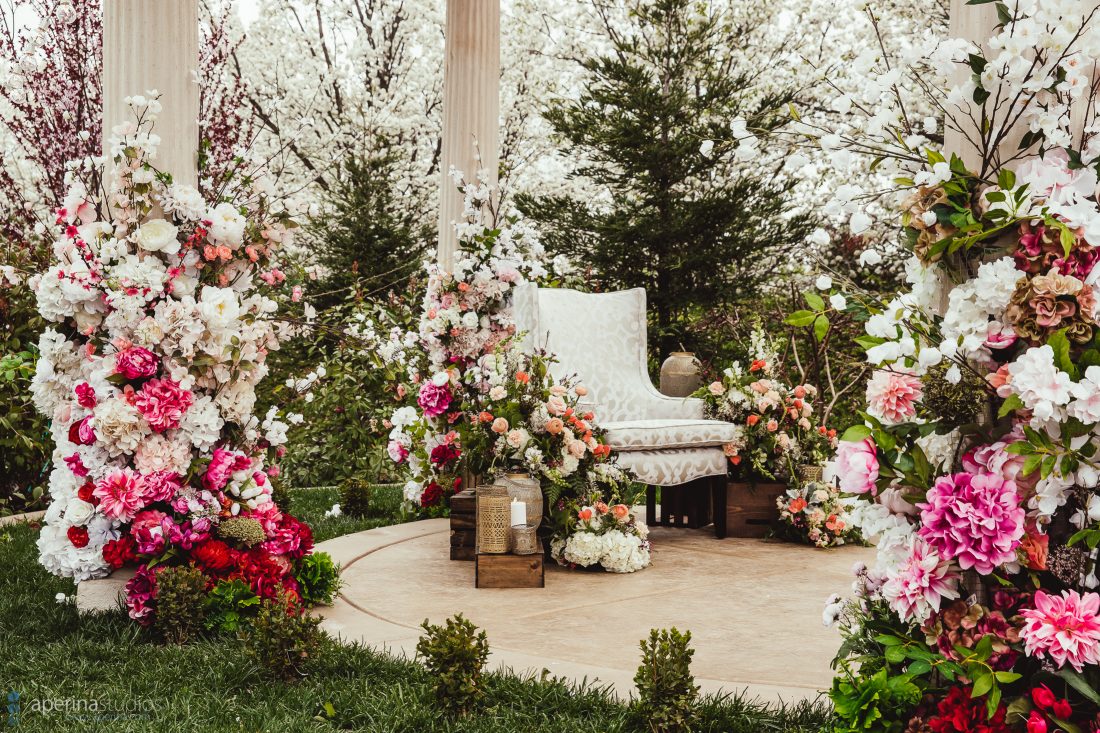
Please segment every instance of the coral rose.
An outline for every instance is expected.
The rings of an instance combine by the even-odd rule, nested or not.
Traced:
[[[549,420],[546,425],[546,432],[555,435],[560,434],[564,429],[564,423],[560,418],[554,417]]]
[[[628,507],[624,504],[619,503],[611,507],[611,512],[615,518],[621,521],[626,519],[630,513]]]

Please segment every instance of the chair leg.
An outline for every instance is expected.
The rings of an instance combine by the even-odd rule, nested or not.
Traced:
[[[661,489],[661,515],[660,522],[661,526],[671,526],[676,504],[677,498],[675,487],[663,486]]]
[[[725,539],[727,532],[727,483],[725,475],[711,478],[711,484],[715,534],[716,539]]]
[[[656,514],[656,497],[657,487],[654,485],[646,485],[646,523],[651,526],[656,525],[658,521]]]

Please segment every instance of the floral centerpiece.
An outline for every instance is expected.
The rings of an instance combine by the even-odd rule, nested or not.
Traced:
[[[882,88],[874,125],[861,121],[834,139],[837,145],[891,157],[903,190],[898,199],[904,235],[914,253],[906,270],[911,289],[884,303],[871,298],[855,298],[867,311],[865,345],[868,361],[879,369],[869,385],[863,423],[846,430],[836,461],[841,488],[853,496],[852,519],[879,547],[873,567],[858,567],[855,600],[830,599],[825,620],[840,621],[845,636],[832,693],[839,731],[1095,731],[1100,729],[1100,604],[1096,560],[1100,537],[1100,311],[1098,307],[1100,217],[1093,70],[1100,57],[1100,29],[1091,3],[997,3],[1001,23],[983,48],[958,38],[934,44],[870,76]],[[908,77],[916,88],[935,91],[949,131],[969,136],[954,150],[945,150],[910,124],[897,106],[897,86]]]
[[[818,395],[816,387],[806,384],[790,387],[782,382],[776,354],[762,331],[755,329],[752,335],[752,358],[747,367],[737,361],[722,372],[721,377],[692,395],[704,399],[708,416],[734,423],[738,428],[738,438],[724,447],[734,477],[756,480],[797,479],[799,465],[821,466],[835,446],[837,432],[814,421],[814,401]]]
[[[643,569],[650,564],[650,546],[647,526],[637,518],[627,504],[620,502],[609,504],[605,495],[597,492],[589,495],[563,502],[557,513],[557,525],[550,544],[551,554],[559,564],[571,567],[591,568],[601,567],[610,572],[628,573]]]
[[[789,489],[776,500],[779,516],[780,535],[795,540],[823,548],[861,542],[861,538],[849,515],[843,494],[835,484],[818,481],[793,482]]]
[[[155,614],[157,572],[170,565],[191,564],[206,573],[210,587],[241,582],[248,594],[267,598],[284,592],[291,600],[315,597],[304,579],[321,559],[311,556],[313,541],[309,527],[283,511],[272,501],[272,479],[277,476],[289,424],[273,409],[261,418],[253,414],[256,384],[266,375],[265,354],[279,346],[281,332],[272,317],[280,307],[272,297],[286,279],[275,258],[297,225],[257,181],[243,175],[213,202],[154,167],[158,138],[150,131],[161,106],[154,96],[130,100],[138,121],[117,127],[109,150],[115,164],[109,176],[88,160],[72,168],[70,193],[57,214],[56,262],[34,283],[40,313],[53,325],[42,334],[33,391],[36,407],[52,419],[54,466],[49,479],[51,502],[38,542],[41,562],[51,572],[80,581],[101,577],[126,564],[138,564],[137,576],[126,585],[130,617],[149,624]]]

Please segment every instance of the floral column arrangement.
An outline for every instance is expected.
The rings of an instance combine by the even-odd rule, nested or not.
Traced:
[[[312,555],[311,529],[283,511],[271,499],[288,427],[272,409],[262,420],[254,414],[256,385],[267,373],[265,358],[284,334],[273,319],[279,307],[273,297],[285,279],[276,257],[297,226],[257,180],[240,172],[208,200],[190,186],[173,184],[170,173],[154,167],[159,139],[152,129],[161,105],[152,95],[129,100],[137,121],[116,127],[109,154],[114,164],[109,174],[91,159],[70,165],[70,192],[56,215],[57,237],[52,250],[56,261],[34,284],[40,312],[53,325],[43,333],[33,389],[37,408],[52,419],[54,466],[49,479],[51,502],[39,540],[40,562],[53,573],[80,581],[104,576],[126,564],[139,566],[127,588],[130,617],[148,624],[156,612],[156,573],[170,565],[191,564],[207,574],[209,589],[233,583],[238,597],[271,597],[284,591],[291,600],[320,601],[301,569],[320,563],[332,575],[331,563]]]
[[[873,567],[857,566],[854,600],[830,599],[825,621],[840,621],[845,636],[832,693],[839,731],[1100,731],[1100,604],[1095,549],[1100,543],[1100,267],[1100,188],[1094,69],[1100,54],[1100,27],[1093,2],[997,2],[1000,24],[983,48],[960,39],[923,43],[900,58],[854,61],[870,71],[866,88],[853,96],[868,116],[834,125],[816,140],[829,150],[871,153],[896,181],[903,236],[913,254],[906,267],[910,290],[884,302],[865,295],[849,297],[847,309],[866,319],[866,359],[878,369],[869,384],[863,422],[846,430],[836,459],[839,485],[849,495],[850,515],[879,550]],[[912,112],[932,109],[946,116],[941,124],[966,136],[969,151],[944,150],[935,118],[912,120]],[[858,203],[870,195],[852,184],[831,209],[863,218]],[[960,67],[967,71],[962,85],[949,84]]]

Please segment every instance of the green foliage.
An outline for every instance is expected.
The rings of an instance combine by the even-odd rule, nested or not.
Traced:
[[[369,151],[362,156],[350,158],[339,165],[331,186],[326,193],[321,215],[309,222],[306,236],[315,244],[311,254],[315,262],[323,266],[326,273],[316,289],[315,306],[323,310],[353,297],[357,299],[373,293],[382,293],[399,286],[416,272],[433,239],[434,229],[423,223],[430,219],[405,193],[397,189],[399,153],[382,141],[375,151]]]
[[[157,607],[154,625],[154,630],[167,644],[183,644],[192,639],[203,628],[206,606],[206,579],[200,569],[192,567],[171,567],[161,570],[157,575]]]
[[[793,89],[763,90],[753,84],[758,70],[739,67],[738,51],[759,28],[735,21],[712,5],[700,13],[694,0],[633,0],[628,3],[630,28],[605,31],[610,51],[583,58],[580,98],[552,101],[544,114],[571,159],[581,161],[571,175],[585,180],[594,197],[519,195],[517,205],[524,214],[543,224],[544,240],[551,251],[566,253],[589,268],[599,287],[645,287],[650,306],[651,330],[663,355],[682,345],[697,351],[690,325],[707,312],[759,294],[762,279],[770,274],[765,258],[801,243],[813,227],[807,216],[784,217],[790,209],[791,185],[764,171],[752,172],[735,158],[746,150],[729,121],[742,116],[753,133],[768,133],[786,122]],[[704,140],[714,143],[710,150],[703,149]]]
[[[325,635],[319,628],[322,618],[306,615],[302,608],[289,601],[281,592],[276,598],[264,600],[256,617],[240,634],[245,654],[273,679],[289,681],[305,676],[309,667],[316,659],[322,649]]]
[[[987,385],[979,376],[969,369],[961,370],[961,377],[954,385],[944,377],[952,364],[942,363],[932,368],[922,377],[922,395],[920,409],[931,419],[939,419],[940,424],[950,428],[957,427],[977,422],[987,405]]]
[[[885,668],[864,676],[850,674],[835,678],[829,694],[834,706],[836,717],[835,732],[840,733],[901,733],[912,709],[920,701],[921,693],[908,674],[890,676]]]
[[[355,518],[364,518],[369,515],[370,509],[372,488],[370,482],[362,478],[352,477],[345,480],[342,484],[340,506],[343,513]]]
[[[695,651],[690,646],[691,632],[680,633],[676,628],[650,631],[649,639],[641,641],[642,661],[634,678],[639,696],[632,706],[636,721],[653,733],[680,733],[694,730],[698,720],[698,687],[690,670],[690,663]]]
[[[300,559],[295,575],[299,581],[301,598],[304,605],[331,605],[335,598],[342,584],[339,574],[339,567],[333,560],[329,554],[324,552],[315,552]]]
[[[204,623],[207,630],[220,634],[234,634],[240,630],[247,619],[255,615],[260,607],[260,600],[246,583],[238,578],[231,581],[225,580],[219,581],[206,596]]]
[[[0,516],[43,508],[45,472],[52,449],[46,418],[37,412],[31,399],[30,384],[35,368],[38,337],[45,324],[37,312],[34,294],[25,282],[12,286],[0,275]],[[48,258],[48,250],[0,239],[0,265],[8,266],[25,275],[43,268]]]
[[[444,625],[432,625],[426,619],[421,625],[425,632],[418,641],[416,649],[418,657],[422,660],[434,682],[434,690],[437,704],[450,715],[464,715],[472,711],[485,695],[482,674],[490,652],[486,634],[460,614],[446,620]]]
[[[282,512],[290,512],[291,508],[292,494],[284,479],[280,477],[269,477],[272,487],[272,491],[271,498]]]

